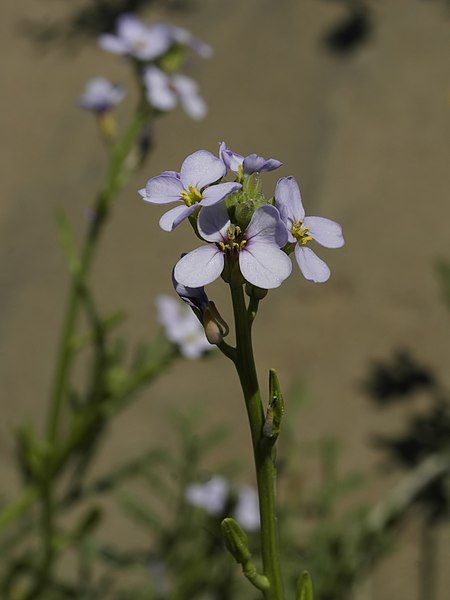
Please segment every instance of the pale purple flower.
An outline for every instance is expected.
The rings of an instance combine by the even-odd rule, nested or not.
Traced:
[[[215,347],[207,341],[203,327],[189,307],[169,296],[161,295],[156,298],[156,303],[159,323],[163,326],[166,337],[173,343],[177,345],[181,353],[185,358],[192,359],[198,358],[206,351],[212,350]]]
[[[95,112],[99,114],[106,112],[122,101],[125,94],[121,86],[113,84],[105,78],[101,77],[89,79],[85,87],[85,91],[79,99],[79,105],[81,108]]]
[[[243,485],[239,487],[237,501],[234,513],[234,515],[239,524],[247,531],[255,531],[259,529],[260,525],[260,520],[259,503],[257,491],[252,487],[248,485]]]
[[[225,478],[217,475],[213,477],[204,484],[197,483],[188,485],[185,491],[186,500],[192,505],[202,508],[212,515],[219,515],[223,513],[229,496],[229,484]]]
[[[219,155],[227,168],[227,169],[239,174],[250,175],[254,173],[266,172],[274,170],[280,167],[283,163],[275,159],[266,159],[255,154],[251,154],[245,157],[239,154],[233,152],[226,146],[225,142],[221,142],[219,150]]]
[[[280,219],[278,211],[272,205],[265,205],[256,210],[245,232],[231,224],[225,205],[223,203],[200,212],[197,223],[199,233],[204,240],[210,243],[193,250],[181,258],[174,269],[174,277],[183,285],[195,288],[211,283],[221,275],[225,264],[225,256],[232,260],[238,260],[241,273],[249,283],[264,289],[276,288],[290,275],[292,268],[291,262],[288,257],[280,248],[286,244],[288,238],[286,228]]]
[[[177,202],[182,204],[164,213],[159,222],[161,228],[166,231],[173,231],[183,220],[187,218],[200,207],[209,207],[221,201],[234,192],[241,188],[240,184],[232,182],[221,183],[214,185],[210,185],[222,178],[226,173],[226,168],[222,161],[206,150],[199,150],[188,156],[184,161],[181,167],[180,173],[172,172],[164,172],[160,175],[149,180],[145,188],[141,189],[139,193],[145,201],[155,204],[166,204]]]
[[[130,56],[142,61],[148,61],[153,60],[166,53],[173,43],[173,37],[168,29],[157,24],[153,25],[147,25],[131,14],[124,14],[118,17],[116,24],[116,34],[104,34],[99,36],[98,41],[101,48],[115,54]]]
[[[143,80],[146,90],[146,96],[150,105],[161,111],[171,111],[179,102],[189,117],[198,120],[203,119],[207,112],[207,108],[206,104],[199,94],[197,83],[192,79],[184,75],[177,74],[169,75],[165,73],[156,66],[153,65],[146,68],[143,75]]]
[[[293,177],[284,177],[278,181],[275,192],[276,205],[285,224],[288,232],[289,242],[295,243],[295,255],[299,266],[305,278],[318,283],[327,281],[330,275],[330,270],[326,263],[319,258],[307,245],[313,240],[328,248],[338,248],[344,246],[344,241],[341,226],[337,223],[329,219],[315,216],[306,217],[301,198],[299,186]]]
[[[169,24],[161,24],[160,27],[166,27],[174,42],[189,48],[203,58],[210,58],[213,54],[213,50],[211,46],[194,37],[190,32],[183,28]]]

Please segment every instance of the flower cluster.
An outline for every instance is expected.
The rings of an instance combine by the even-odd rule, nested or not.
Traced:
[[[194,37],[185,29],[166,23],[145,24],[132,14],[123,14],[117,18],[115,33],[107,33],[100,36],[98,42],[102,49],[117,55],[125,56],[135,64],[147,102],[157,111],[162,112],[171,111],[179,103],[192,119],[201,119],[206,115],[207,109],[205,102],[199,95],[197,83],[190,78],[177,72],[185,63],[186,52],[190,49],[205,59],[212,55],[212,48]],[[80,99],[80,106],[100,114],[110,110],[123,98],[123,92],[102,77],[88,82],[86,91]]]
[[[160,227],[166,231],[172,231],[186,219],[190,221],[196,233],[206,244],[182,256],[174,268],[174,281],[189,288],[201,288],[221,276],[226,281],[246,282],[264,290],[276,288],[291,274],[292,266],[289,256],[292,252],[304,277],[312,282],[326,282],[330,275],[329,266],[309,247],[313,241],[327,248],[339,248],[345,244],[340,225],[323,217],[305,216],[299,187],[294,177],[284,177],[278,180],[273,197],[266,198],[262,192],[260,174],[280,167],[283,163],[274,159],[266,159],[255,154],[244,157],[233,152],[222,142],[217,157],[205,150],[196,151],[185,159],[179,172],[167,171],[156,177],[151,178],[139,193],[145,201],[154,204],[179,204],[161,216]],[[234,181],[223,181],[230,170],[234,175]]]
[[[255,489],[248,485],[241,485],[236,490],[232,490],[227,480],[223,476],[216,475],[203,484],[199,483],[193,483],[187,486],[185,495],[188,502],[192,505],[201,508],[213,516],[220,516],[226,513],[228,508],[231,504],[233,508],[233,515],[244,529],[248,531],[256,531],[259,527],[259,505],[257,493]]]

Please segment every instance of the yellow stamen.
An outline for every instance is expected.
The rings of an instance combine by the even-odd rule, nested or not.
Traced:
[[[189,207],[198,202],[202,200],[202,195],[200,191],[195,187],[189,184],[188,190],[183,190],[180,194],[185,204]]]
[[[313,239],[309,234],[310,228],[303,225],[303,221],[293,223],[291,228],[291,232],[294,237],[300,245],[305,245]]]

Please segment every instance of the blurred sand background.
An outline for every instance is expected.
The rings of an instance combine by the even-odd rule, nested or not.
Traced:
[[[252,152],[281,159],[285,165],[276,175],[266,177],[266,191],[278,176],[293,174],[300,181],[307,210],[342,222],[347,244],[342,251],[321,251],[332,268],[332,280],[325,286],[309,284],[296,273],[262,305],[256,329],[256,350],[263,381],[269,367],[276,366],[285,388],[300,378],[307,389],[308,403],[298,416],[298,441],[309,442],[331,433],[343,439],[342,469],[369,469],[376,474],[381,456],[369,445],[372,434],[399,431],[410,408],[402,406],[383,411],[374,410],[360,387],[371,361],[406,346],[450,385],[448,315],[440,300],[432,262],[439,256],[450,257],[448,192],[450,185],[448,141],[450,136],[449,15],[445,2],[410,0],[373,3],[373,34],[356,51],[344,57],[328,52],[322,38],[344,13],[340,4],[326,1],[211,0],[194,4],[194,10],[172,13],[170,18],[215,46],[214,59],[196,62],[192,71],[211,110],[204,122],[192,122],[179,110],[156,123],[156,151],[145,170],[121,194],[94,272],[100,304],[107,311],[120,306],[130,315],[123,331],[137,341],[156,332],[154,298],[160,292],[171,293],[170,271],[180,252],[196,245],[187,226],[170,236],[158,228],[159,209],[140,202],[135,190],[163,169],[176,169],[187,154],[200,147],[215,151],[221,139],[243,155]],[[81,233],[86,209],[102,179],[105,162],[93,119],[77,110],[74,102],[89,77],[102,74],[132,87],[126,63],[97,49],[94,39],[40,46],[23,34],[22,19],[52,20],[64,15],[67,3],[41,0],[3,0],[0,27],[2,53],[0,131],[2,142],[0,232],[0,403],[0,489],[9,490],[14,483],[12,430],[26,418],[43,422],[68,280],[53,221],[55,209],[63,205]],[[237,383],[230,365],[219,356],[202,363],[180,362],[119,418],[102,452],[101,466],[106,467],[167,436],[162,416],[166,408],[205,404],[212,420],[233,424],[233,432],[224,452],[246,464],[242,477],[251,480],[247,425]],[[373,600],[409,600],[415,597],[418,558],[414,522],[399,542],[398,552],[378,569],[371,582]],[[365,489],[366,498],[377,499],[400,475],[396,472]],[[108,535],[125,539],[136,533],[116,513]],[[218,284],[210,292],[225,314],[230,314],[225,290]],[[450,585],[449,574],[440,569],[439,586],[443,600]],[[444,530],[440,538],[442,561],[449,538]]]

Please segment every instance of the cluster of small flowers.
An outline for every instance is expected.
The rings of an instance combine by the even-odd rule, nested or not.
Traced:
[[[218,475],[213,477],[208,481],[202,484],[197,483],[187,486],[186,491],[186,498],[189,503],[194,506],[200,507],[213,516],[222,516],[231,501],[234,505],[233,516],[246,531],[256,531],[259,527],[260,523],[259,518],[259,505],[257,493],[255,489],[248,485],[241,485],[235,491],[231,490],[228,481],[223,477]]]
[[[167,171],[149,180],[145,188],[138,190],[143,199],[150,203],[163,205],[175,202],[179,205],[165,213],[160,220],[161,229],[171,232],[188,218],[197,234],[206,244],[182,256],[174,268],[174,283],[189,290],[183,299],[200,310],[198,303],[199,294],[204,295],[203,287],[221,276],[226,281],[239,279],[264,290],[278,287],[291,274],[292,266],[289,256],[293,251],[300,269],[306,279],[315,282],[326,282],[331,274],[329,268],[308,245],[314,241],[328,248],[339,248],[345,244],[340,224],[322,217],[305,215],[299,187],[294,177],[284,177],[278,180],[273,197],[267,199],[262,192],[260,173],[277,169],[283,163],[274,159],[265,159],[255,154],[244,157],[231,151],[221,142],[218,157],[205,150],[198,150],[185,159],[179,172]],[[230,170],[234,175],[234,181],[224,183],[223,179]]]
[[[104,34],[99,37],[99,44],[101,48],[114,54],[126,56],[137,65],[148,102],[155,109],[162,112],[172,110],[179,102],[190,117],[200,119],[206,115],[207,109],[205,102],[199,95],[197,83],[189,77],[176,72],[183,62],[185,49],[191,49],[204,59],[212,55],[212,48],[195,38],[186,30],[170,24],[162,23],[147,25],[131,14],[122,14],[116,22],[116,34]],[[121,86],[115,85],[104,78],[99,77],[89,80],[84,93],[80,98],[79,103],[81,107],[99,114],[104,114],[118,104],[124,98],[124,92]],[[176,58],[170,62],[166,60],[169,55]]]

